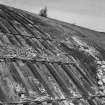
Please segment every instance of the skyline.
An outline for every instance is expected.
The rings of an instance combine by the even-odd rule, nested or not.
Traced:
[[[72,23],[81,26],[89,28],[94,30],[99,31],[105,32],[105,4],[105,0],[0,0],[1,5],[2,4],[5,4],[11,6],[25,10],[35,13],[39,13],[40,9],[45,7],[46,5],[48,9],[48,17],[54,18],[60,20],[70,23]]]

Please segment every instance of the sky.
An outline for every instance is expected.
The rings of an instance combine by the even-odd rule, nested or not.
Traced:
[[[70,23],[76,24],[77,25],[82,26],[95,30],[103,32],[105,32],[105,0],[0,0],[0,3],[16,7],[17,8],[23,9],[34,13],[39,13],[40,9],[45,7],[46,5],[48,9],[48,17],[54,18],[60,20]]]

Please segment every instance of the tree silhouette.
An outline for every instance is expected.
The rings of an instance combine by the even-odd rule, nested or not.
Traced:
[[[39,15],[43,17],[47,17],[47,7],[46,7],[42,9],[41,8]]]

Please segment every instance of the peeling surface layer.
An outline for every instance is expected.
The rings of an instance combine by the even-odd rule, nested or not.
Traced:
[[[40,101],[47,100],[50,98],[57,99],[63,99],[67,98],[67,100],[61,101],[55,101],[50,103],[44,102],[40,103],[43,105],[102,105],[104,101],[104,98],[95,97],[91,99],[91,95],[104,95],[105,93],[105,48],[103,47],[104,43],[102,39],[101,33],[82,28],[74,25],[47,18],[41,17],[37,15],[29,13],[25,11],[2,5],[0,5],[0,59],[5,58],[9,58],[5,61],[0,63],[0,101],[5,102],[20,102],[24,100],[36,100]],[[71,97],[83,97],[79,99],[77,98],[69,99]],[[9,60],[8,59],[16,58],[17,59],[13,61]],[[105,36],[102,37],[105,39]]]

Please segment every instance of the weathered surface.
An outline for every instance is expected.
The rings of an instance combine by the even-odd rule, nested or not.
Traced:
[[[89,98],[89,95],[104,95],[105,91],[104,87],[105,81],[105,52],[105,45],[104,40],[105,38],[104,33],[100,33],[95,31],[90,30],[74,25],[51,19],[47,18],[41,17],[37,15],[29,13],[28,12],[13,8],[2,5],[0,5],[0,57],[3,58],[3,54],[7,56],[4,57],[13,58],[19,58],[14,61],[8,61],[11,62],[8,67],[4,62],[0,63],[0,100],[3,102],[21,102],[21,100],[26,100],[26,98],[31,99],[41,100],[41,101],[45,100],[49,97],[55,99],[61,99],[73,97],[77,96],[78,97],[83,97],[83,99],[71,99],[60,102],[52,102],[53,105],[102,105],[102,98],[100,99],[97,97],[93,98]],[[35,49],[30,54],[39,54],[37,60],[30,60],[27,56],[25,60],[21,54],[16,52],[16,47],[21,48],[26,48],[24,47]],[[2,45],[8,44],[14,47],[9,47],[8,53],[4,54]],[[50,103],[43,102],[42,104],[45,105]],[[22,53],[23,55],[27,54]],[[28,51],[24,49],[22,50]],[[7,54],[13,54],[12,55]],[[36,55],[33,56],[36,57]]]

